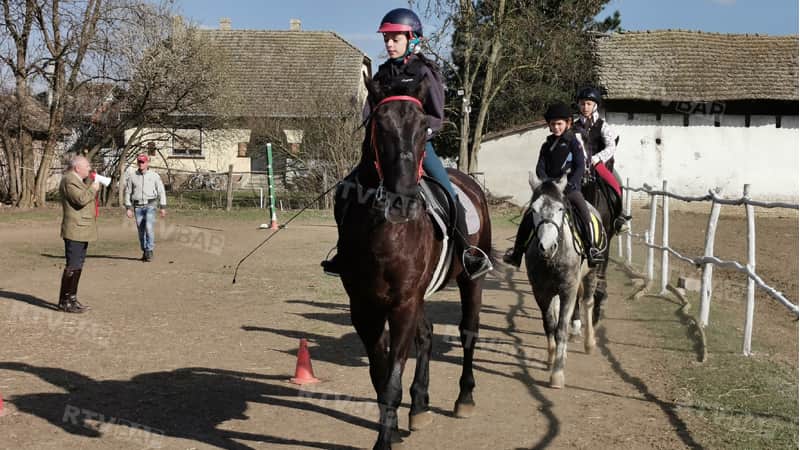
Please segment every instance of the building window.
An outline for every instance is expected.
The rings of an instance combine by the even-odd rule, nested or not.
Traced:
[[[751,115],[750,113],[746,113],[745,116],[745,127],[749,128],[751,123]]]
[[[629,121],[633,121],[634,119],[634,113],[630,112],[628,112],[627,116],[627,120]]]
[[[683,114],[683,125],[684,127],[688,127],[690,124],[690,118],[689,114]]]
[[[720,114],[714,114],[714,127],[720,127],[721,125],[721,118]]]
[[[178,129],[173,131],[172,140],[173,140],[171,157],[188,157],[203,158],[203,153],[202,149],[203,141],[203,134],[201,129]]]
[[[776,128],[781,128],[782,126],[782,117],[781,115],[777,115],[776,118]]]

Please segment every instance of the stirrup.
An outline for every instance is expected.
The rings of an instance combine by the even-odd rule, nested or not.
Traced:
[[[489,257],[483,250],[475,246],[468,246],[462,253],[462,266],[471,280],[481,277],[493,269],[493,266]],[[471,262],[476,263],[480,263],[480,267],[473,267],[474,271],[469,270],[467,262],[467,258],[476,258]],[[469,252],[473,250],[476,250],[480,255],[473,255]]]
[[[631,217],[626,215],[622,215],[615,218],[613,223],[613,227],[614,227],[617,233],[624,233],[630,231],[629,221]]]
[[[522,260],[521,256],[518,258],[515,254],[514,247],[506,251],[502,258],[503,262],[516,268],[520,268]]]

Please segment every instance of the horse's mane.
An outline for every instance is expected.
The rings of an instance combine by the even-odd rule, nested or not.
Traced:
[[[537,198],[542,195],[546,195],[556,199],[564,203],[564,196],[562,192],[557,185],[557,180],[550,179],[544,181],[534,190],[533,197]]]

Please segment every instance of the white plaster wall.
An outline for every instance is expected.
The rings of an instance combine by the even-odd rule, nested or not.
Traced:
[[[496,197],[511,196],[510,202],[521,205],[530,200],[531,192],[528,182],[528,172],[535,170],[540,147],[550,133],[548,127],[543,127],[524,132],[520,134],[511,135],[482,143],[478,158],[478,172],[483,172],[483,180],[489,192]]]
[[[690,115],[690,127],[684,127],[682,114],[665,115],[657,122],[655,114],[636,114],[631,122],[626,113],[610,113],[606,119],[614,126],[620,137],[615,166],[623,179],[629,178],[632,185],[637,187],[645,183],[660,188],[663,179],[668,181],[670,191],[686,195],[702,195],[712,188],[719,187],[723,196],[740,197],[744,183],[751,184],[751,196],[757,200],[798,202],[798,165],[800,150],[797,116],[783,116],[781,128],[775,128],[775,116],[751,116],[750,127],[744,128],[745,116],[722,115],[720,127],[714,127],[714,116]],[[482,146],[479,161],[479,171],[484,172],[486,186],[494,196],[512,195],[514,203],[521,204],[527,201],[531,191],[527,184],[527,171],[535,168],[539,148],[549,132],[544,128],[485,142]]]
[[[146,136],[146,140],[156,139],[155,144],[160,153],[168,157],[166,162],[157,157],[150,163],[154,166],[164,167],[168,165],[171,169],[190,171],[206,171],[227,172],[230,164],[234,165],[234,172],[250,172],[250,157],[237,157],[239,142],[249,142],[251,133],[250,129],[203,129],[203,158],[178,158],[170,157],[172,140],[168,133],[155,129],[147,129],[142,131],[141,136]],[[125,136],[126,142],[130,139],[133,130],[126,130]]]

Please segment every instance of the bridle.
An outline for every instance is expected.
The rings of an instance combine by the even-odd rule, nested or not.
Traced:
[[[567,215],[566,208],[566,204],[562,202],[565,206],[565,209],[562,213],[561,222],[560,224],[549,218],[542,218],[537,222],[535,223],[533,236],[537,241],[541,242],[539,232],[542,226],[547,224],[551,225],[555,227],[557,232],[556,243],[556,249],[554,253],[558,251],[558,246],[562,239],[563,230]],[[533,210],[530,211],[531,215],[533,216]],[[534,202],[532,200],[531,204]]]
[[[371,145],[374,152],[374,164],[379,178],[380,184],[382,187],[384,177],[381,165],[376,135],[377,124],[373,116],[376,110],[381,106],[387,103],[398,101],[410,102],[416,105],[420,111],[423,111],[423,106],[421,101],[415,97],[406,95],[398,95],[394,96],[390,96],[383,99],[376,105],[371,115]],[[423,163],[425,155],[424,149],[419,161],[417,171],[417,183],[419,183],[423,174]]]

